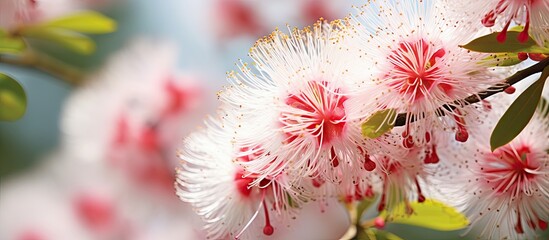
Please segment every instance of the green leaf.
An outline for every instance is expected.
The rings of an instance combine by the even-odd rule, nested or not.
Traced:
[[[43,27],[54,28],[60,28],[74,31],[82,33],[99,34],[110,33],[116,30],[116,22],[112,19],[99,13],[91,11],[85,11],[73,15],[67,16],[53,20],[42,25]]]
[[[364,212],[374,203],[376,199],[375,197],[370,197],[372,198],[365,198],[361,201],[359,203],[356,209],[356,218],[359,223],[361,219]]]
[[[11,77],[0,72],[0,120],[5,121],[14,121],[21,118],[24,114],[26,110],[27,103],[25,91],[19,83]]]
[[[403,239],[394,234],[387,231],[382,230],[374,228],[368,228],[357,233],[356,240],[401,240]]]
[[[397,114],[395,109],[385,109],[375,113],[366,120],[362,125],[362,136],[373,139],[381,136],[385,133],[391,130],[394,126],[394,122],[396,118]]]
[[[10,36],[7,32],[2,29],[0,29],[0,53],[19,53],[25,50],[26,46],[23,40],[23,39]]]
[[[493,151],[499,147],[508,143],[514,139],[526,126],[534,114],[540,100],[545,81],[549,75],[549,66],[543,70],[541,77],[524,91],[511,105],[498,122],[492,133],[490,140],[491,150]]]
[[[477,38],[466,44],[460,47],[477,52],[492,53],[502,53],[509,52],[516,53],[520,52],[533,53],[548,53],[549,49],[542,47],[538,46],[534,40],[530,36],[527,41],[523,43],[518,41],[517,38],[520,32],[512,31],[508,31],[506,41],[503,43],[498,42],[496,37],[500,32],[496,32]]]
[[[53,42],[59,44],[65,47],[78,53],[85,54],[92,54],[95,50],[95,43],[89,37],[75,32],[56,28],[34,27],[29,28],[25,28],[22,32],[22,36]]]
[[[413,211],[412,215],[407,213],[407,208],[405,203],[400,204],[389,213],[385,211],[379,215],[386,218],[386,222],[398,223],[417,226],[442,231],[449,231],[458,230],[467,227],[469,223],[468,219],[462,214],[454,208],[432,199],[428,199],[422,203],[416,202],[409,203]]]
[[[512,66],[518,64],[522,62],[523,61],[518,58],[518,53],[494,53],[487,57],[482,60],[481,63],[491,63],[491,66],[497,66],[501,67],[508,66]]]

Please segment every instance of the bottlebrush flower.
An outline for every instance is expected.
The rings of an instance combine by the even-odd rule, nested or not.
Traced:
[[[240,165],[248,171],[256,173],[259,177],[253,184],[257,185],[262,180],[279,174],[286,169],[295,170],[297,175],[312,179],[318,178],[335,183],[351,182],[363,168],[365,159],[359,148],[360,145],[365,153],[376,150],[373,143],[363,142],[358,121],[350,121],[346,103],[352,96],[352,82],[360,78],[357,71],[350,71],[349,51],[338,37],[343,27],[339,21],[330,23],[318,22],[311,28],[294,29],[289,36],[278,30],[258,41],[250,51],[250,56],[253,60],[254,71],[245,62],[240,66],[241,73],[229,72],[229,80],[233,84],[225,91],[220,93],[219,97],[223,103],[237,112],[235,120],[229,122],[237,128],[235,136],[237,142],[247,149],[243,154],[248,155],[253,154],[257,156],[255,161],[240,161]],[[250,131],[238,131],[245,128]]]
[[[285,172],[261,181],[257,187],[250,184],[255,180],[256,175],[243,169],[233,161],[237,158],[245,158],[249,161],[255,161],[255,155],[241,156],[236,155],[243,149],[235,145],[230,133],[235,130],[228,126],[215,120],[210,120],[206,129],[191,134],[184,142],[184,147],[179,154],[182,161],[177,176],[177,193],[183,201],[189,202],[194,206],[197,213],[205,219],[206,224],[205,228],[209,239],[223,239],[228,237],[236,239],[257,239],[274,234],[284,226],[289,226],[289,217],[303,201],[302,188],[285,187],[289,177]]]
[[[541,0],[493,0],[479,1],[467,0],[469,1],[449,2],[452,6],[457,8],[456,11],[469,13],[469,17],[477,18],[479,22],[486,27],[492,27],[496,24],[503,27],[497,37],[497,41],[505,42],[507,36],[507,32],[512,22],[525,27],[518,37],[519,41],[524,42],[528,40],[529,33],[539,45],[543,46],[544,42],[549,41],[549,2]],[[497,30],[500,31],[499,27]]]
[[[441,164],[446,164],[439,161],[438,150],[437,144],[447,139],[444,134],[437,134],[432,136],[426,136],[430,139],[426,145],[407,148],[394,149],[390,152],[370,156],[370,159],[375,162],[378,167],[373,171],[376,177],[373,181],[373,188],[375,192],[380,194],[381,196],[378,206],[378,211],[387,210],[391,210],[399,204],[404,203],[409,209],[410,213],[414,212],[408,205],[409,201],[416,200],[419,202],[424,202],[430,191],[425,191],[425,188],[429,188],[430,182],[430,176],[434,174]],[[399,134],[390,134],[383,137],[390,139],[396,143],[400,143],[404,137]]]
[[[174,48],[169,45],[163,45],[150,41],[142,40],[135,42],[132,46],[113,57],[102,70],[90,79],[88,83],[71,96],[67,103],[63,118],[62,128],[64,132],[63,141],[65,148],[76,159],[93,162],[100,162],[119,170],[140,188],[144,187],[148,190],[158,189],[171,197],[175,178],[174,168],[177,161],[174,153],[180,139],[189,132],[188,125],[197,124],[202,112],[208,108],[203,104],[202,110],[198,109],[202,88],[194,81],[193,77],[179,75],[175,70],[176,57]]]
[[[362,113],[356,116],[363,119],[378,110],[393,109],[400,113],[407,113],[405,134],[409,143],[425,144],[426,134],[436,130],[449,129],[457,123],[456,138],[465,141],[468,123],[463,120],[467,113],[462,110],[463,98],[474,94],[502,80],[492,75],[488,68],[491,62],[481,61],[489,55],[471,52],[458,46],[474,38],[476,29],[465,21],[450,19],[444,6],[433,1],[395,1],[381,0],[371,1],[358,9],[359,13],[350,19],[351,28],[349,36],[355,39],[358,56],[356,64],[365,70],[364,81],[359,85],[362,89],[361,97],[349,102],[348,107],[361,109]],[[443,105],[454,107],[438,110]],[[442,112],[448,117],[438,117]],[[414,120],[418,120],[418,124],[410,124]]]
[[[484,127],[485,132],[476,136],[474,140],[461,145],[459,152],[452,144],[443,150],[443,157],[456,164],[448,170],[441,181],[445,187],[441,192],[447,201],[463,209],[470,219],[472,227],[481,226],[480,236],[492,239],[519,239],[532,238],[536,229],[546,230],[549,219],[549,152],[549,118],[547,114],[549,109],[546,105],[544,108],[539,107],[537,112],[526,127],[514,140],[492,152],[490,149],[489,138],[491,130],[503,112],[503,109],[497,109],[487,117]],[[501,101],[501,97],[496,100]]]

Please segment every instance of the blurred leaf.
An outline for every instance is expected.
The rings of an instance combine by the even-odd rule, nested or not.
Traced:
[[[491,150],[493,151],[499,147],[504,145],[510,142],[521,132],[531,119],[535,112],[541,97],[545,81],[549,76],[549,66],[544,68],[541,77],[524,91],[511,105],[498,122],[492,133],[490,140]]]
[[[79,33],[62,29],[54,28],[35,27],[25,28],[22,32],[22,36],[53,42],[59,44],[65,47],[78,53],[85,54],[92,54],[95,50],[95,43],[88,37]]]
[[[24,41],[20,38],[15,38],[10,36],[2,29],[0,29],[0,53],[19,53],[25,50],[26,45],[25,45]]]
[[[411,225],[428,228],[441,231],[450,231],[465,228],[469,223],[468,219],[454,208],[432,199],[429,199],[422,203],[416,202],[410,203],[413,213],[408,215],[406,204],[404,203],[399,204],[394,210],[389,213],[385,211],[379,214],[380,216],[385,217],[387,222],[397,223]]]
[[[13,121],[21,118],[24,114],[26,110],[27,101],[25,92],[21,85],[17,81],[11,77],[0,72],[0,120],[5,121]]]
[[[85,11],[73,15],[67,16],[53,20],[42,25],[43,27],[54,28],[60,28],[74,31],[82,33],[97,34],[109,33],[116,30],[116,22],[112,19],[99,13],[91,11]]]
[[[497,66],[501,67],[508,66],[512,66],[518,64],[522,62],[523,61],[518,58],[518,53],[495,53],[483,59],[482,62],[493,62],[492,66]]]
[[[357,232],[357,236],[353,239],[360,240],[401,240],[403,239],[394,234],[387,231],[382,230],[375,228],[369,228],[365,230],[363,229],[362,228],[360,232]]]
[[[372,198],[365,198],[361,201],[359,203],[356,210],[356,218],[359,223],[361,219],[364,212],[374,203],[376,199],[375,197],[370,197]]]
[[[548,53],[549,49],[542,47],[538,46],[534,40],[530,36],[527,41],[523,43],[518,41],[517,38],[520,32],[512,31],[508,31],[506,41],[503,43],[498,42],[496,37],[500,32],[496,32],[477,38],[466,44],[461,46],[466,49],[478,52],[491,53],[502,53],[509,52],[516,53],[520,52],[533,53]]]
[[[395,109],[386,109],[377,112],[372,115],[362,124],[362,135],[371,139],[376,138],[381,136],[385,133],[391,130],[394,126],[394,121],[397,115]]]

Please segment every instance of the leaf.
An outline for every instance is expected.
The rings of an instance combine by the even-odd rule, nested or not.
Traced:
[[[367,229],[362,231],[358,233],[355,239],[358,240],[401,240],[403,239],[394,234],[387,231],[382,230],[374,228],[369,228]]]
[[[5,121],[14,121],[21,118],[24,114],[26,110],[27,103],[25,91],[22,87],[16,80],[9,76],[2,73],[0,73],[0,120]]]
[[[375,197],[370,197],[372,198],[365,198],[361,201],[359,203],[356,209],[356,218],[360,223],[360,219],[361,219],[364,212],[374,203],[376,199]]]
[[[396,118],[397,114],[395,109],[385,109],[375,113],[366,120],[362,125],[362,136],[373,139],[381,136],[385,133],[391,130],[394,126],[394,122]]]
[[[85,11],[73,15],[67,16],[53,20],[42,25],[43,27],[54,28],[60,28],[74,31],[82,33],[99,34],[106,33],[110,33],[116,30],[116,22],[112,19],[99,13],[91,11]]]
[[[514,139],[526,126],[534,114],[540,100],[545,81],[549,75],[549,66],[544,68],[541,77],[524,91],[511,105],[503,115],[497,124],[491,135],[490,142],[491,150],[493,151],[499,147],[508,143]]]
[[[534,40],[530,36],[527,41],[523,43],[518,41],[517,38],[520,32],[514,31],[508,31],[506,41],[502,43],[498,42],[496,37],[500,32],[495,32],[475,39],[468,43],[459,47],[478,52],[491,53],[502,53],[509,52],[516,53],[520,52],[533,53],[548,53],[549,49],[542,47],[538,46]]]
[[[494,63],[490,65],[493,66],[497,66],[501,67],[508,66],[512,66],[518,64],[522,62],[523,61],[518,58],[518,53],[494,53],[487,57],[482,60],[481,63]]]
[[[446,205],[443,203],[432,199],[428,199],[422,203],[416,202],[410,203],[410,207],[414,210],[412,214],[407,214],[407,208],[405,203],[400,204],[389,213],[385,211],[379,214],[380,216],[384,216],[387,222],[397,223],[417,226],[442,231],[449,231],[458,230],[466,227],[469,223],[468,219],[462,214],[454,208]]]
[[[61,45],[69,49],[82,54],[92,54],[95,50],[95,43],[88,37],[84,35],[74,32],[62,29],[54,28],[34,27],[25,28],[22,32],[22,36],[53,42]]]
[[[24,42],[21,38],[17,38],[11,37],[8,33],[1,29],[0,30],[0,53],[19,53],[25,50],[26,46]]]

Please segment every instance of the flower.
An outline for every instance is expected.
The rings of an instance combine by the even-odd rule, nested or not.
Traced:
[[[287,35],[278,30],[258,41],[250,51],[250,56],[253,60],[254,71],[244,62],[240,68],[241,73],[229,72],[229,80],[233,84],[218,95],[221,101],[235,112],[233,120],[227,122],[236,127],[235,141],[248,150],[241,154],[248,155],[253,154],[257,155],[256,160],[238,162],[245,170],[259,174],[255,185],[263,180],[287,170],[295,171],[296,175],[312,179],[317,178],[335,183],[347,182],[351,184],[363,167],[365,159],[364,154],[378,149],[374,142],[365,142],[361,136],[359,121],[352,121],[348,118],[350,111],[347,107],[347,101],[353,97],[352,82],[359,78],[357,71],[352,71],[347,56],[349,51],[340,38],[340,32],[345,28],[339,20],[331,23],[318,21],[314,26],[302,29],[293,29],[291,34]],[[249,130],[240,131],[245,128]]]
[[[88,83],[70,97],[64,112],[62,126],[64,147],[76,159],[93,162],[100,162],[119,170],[139,188],[155,191],[159,190],[176,201],[172,193],[175,176],[174,168],[177,161],[174,153],[179,141],[189,131],[188,126],[198,122],[198,116],[207,109],[206,104],[199,105],[202,88],[195,82],[194,77],[178,74],[175,69],[176,57],[174,47],[147,40],[138,40],[126,50],[114,56],[102,70],[90,78]]]
[[[363,119],[380,110],[393,109],[400,113],[407,113],[405,131],[407,145],[415,143],[422,145],[426,142],[426,134],[436,130],[451,129],[455,123],[460,127],[455,128],[457,140],[467,141],[467,123],[464,118],[468,113],[463,110],[464,98],[483,90],[494,84],[501,82],[500,78],[494,76],[488,68],[492,62],[481,61],[489,55],[481,53],[473,53],[458,46],[475,37],[476,29],[465,21],[450,18],[447,9],[441,2],[429,1],[381,1],[370,1],[358,9],[359,13],[350,18],[350,37],[354,39],[358,54],[356,63],[365,70],[364,79],[359,86],[362,90],[361,96],[349,102],[349,108],[362,110],[355,118]],[[443,113],[449,117],[440,117]],[[418,124],[411,124],[414,120]]]
[[[460,208],[467,214],[473,227],[477,225],[482,226],[480,235],[492,239],[516,239],[531,238],[536,229],[546,230],[549,219],[549,155],[547,151],[549,147],[549,127],[548,106],[539,106],[534,116],[523,131],[511,142],[493,151],[490,150],[489,137],[495,123],[503,113],[503,109],[494,109],[487,117],[484,126],[485,132],[476,136],[472,141],[463,144],[459,151],[451,144],[442,150],[443,157],[456,164],[452,167],[448,168],[446,174],[442,175],[440,186],[447,186],[440,191],[447,201]],[[505,100],[500,97],[493,100]]]
[[[501,42],[505,42],[507,35],[507,31],[513,21],[519,25],[523,25],[524,28],[518,36],[519,41],[524,42],[528,40],[529,34],[531,34],[534,40],[542,47],[545,41],[549,41],[549,10],[549,2],[536,0],[499,0],[473,1],[469,0],[458,3],[452,3],[458,12],[464,12],[475,13],[470,15],[474,15],[475,18],[482,17],[480,21],[485,27],[492,27],[497,24],[504,27],[497,36],[497,40]]]
[[[2,0],[0,3],[0,27],[9,30],[25,24],[31,24],[53,19],[53,18],[62,16],[80,9],[82,4],[74,0]]]
[[[286,188],[285,183],[290,176],[286,173],[281,173],[277,176],[260,182],[258,186],[250,185],[256,178],[255,174],[246,171],[234,162],[238,152],[244,151],[239,147],[235,147],[230,133],[234,130],[218,120],[211,119],[207,123],[207,128],[192,134],[184,140],[184,146],[178,154],[182,161],[177,173],[177,193],[183,201],[191,203],[198,214],[203,217],[206,223],[205,229],[208,233],[207,239],[222,239],[228,237],[238,239],[256,239],[271,235],[280,230],[280,226],[290,226],[289,217],[296,208],[302,204],[302,188]],[[255,155],[247,155],[239,158],[245,158],[249,161],[255,161]]]

